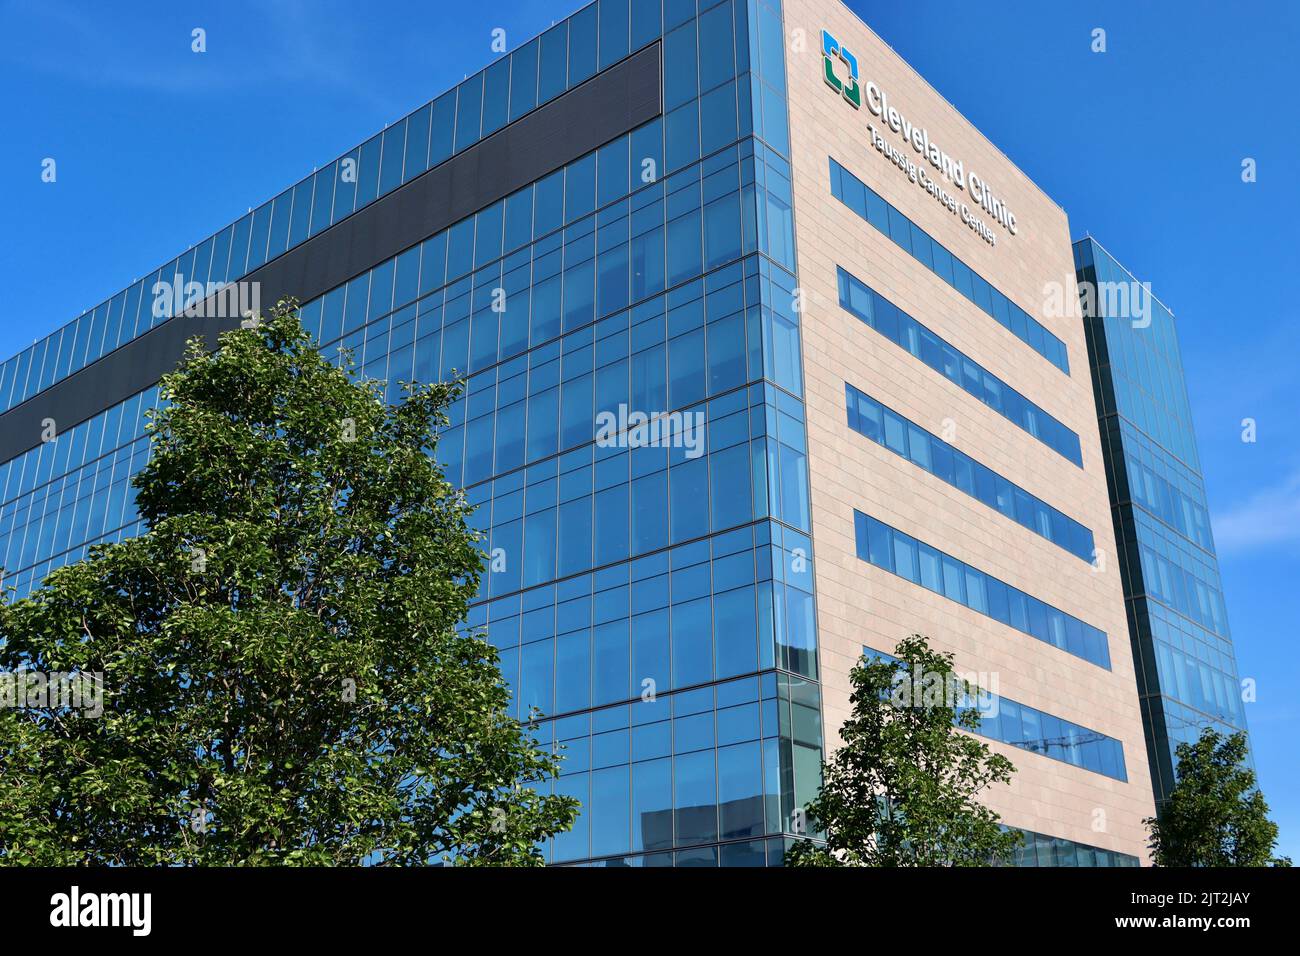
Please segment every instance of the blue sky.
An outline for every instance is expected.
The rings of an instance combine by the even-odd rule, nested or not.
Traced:
[[[1177,313],[1241,674],[1257,681],[1258,700],[1247,708],[1262,785],[1282,830],[1282,849],[1300,861],[1300,772],[1295,733],[1300,717],[1296,595],[1300,569],[1300,324],[1291,284],[1300,276],[1300,128],[1293,109],[1300,8],[1284,0],[1226,5],[1184,0],[1068,4],[1023,0],[968,5],[949,0],[855,0],[850,6],[1068,212],[1075,237],[1090,232]],[[6,148],[0,151],[0,234],[7,236],[0,272],[10,311],[0,327],[0,359],[51,331],[489,62],[492,30],[502,28],[513,47],[576,9],[580,0],[496,0],[492,3],[234,1],[213,5],[190,0],[117,4],[0,0],[0,84]],[[193,28],[207,30],[207,53],[190,52]],[[41,161],[57,160],[57,183],[40,182]],[[1241,162],[1255,159],[1259,181],[1242,183]],[[1257,421],[1258,441],[1241,441],[1243,418]],[[1092,30],[1106,30],[1107,52],[1091,52]]]

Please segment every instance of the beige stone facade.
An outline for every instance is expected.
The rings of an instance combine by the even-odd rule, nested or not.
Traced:
[[[1123,741],[1127,783],[998,742],[990,745],[1018,767],[1013,782],[989,794],[988,802],[1011,825],[1148,859],[1142,819],[1154,810],[1082,322],[1046,315],[1045,284],[1062,282],[1069,302],[1076,296],[1067,217],[1056,205],[839,0],[784,0],[799,278],[806,304],[802,325],[821,669],[828,748],[847,713],[848,673],[865,644],[889,652],[898,640],[917,631],[956,655],[959,670],[995,674],[1002,695]],[[853,531],[857,508],[1107,632],[1112,665],[1107,671],[857,559]],[[1102,555],[1099,570],[847,427],[844,388],[847,381],[1091,529]],[[1016,215],[1016,235],[980,212],[998,239],[993,247],[872,147],[869,124],[914,162],[924,159],[866,108],[856,110],[823,81],[821,30],[826,29],[857,57],[862,84],[872,79],[904,117],[927,129],[931,140],[982,178]],[[838,306],[837,265],[844,267],[1076,432],[1083,443],[1080,469]],[[1067,343],[1071,373],[1067,376],[831,195],[828,156],[834,158]],[[956,188],[926,166],[954,197],[977,211],[969,191]]]

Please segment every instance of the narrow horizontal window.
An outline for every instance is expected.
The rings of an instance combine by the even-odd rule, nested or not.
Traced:
[[[832,195],[878,229],[980,309],[1066,374],[1070,374],[1067,349],[1060,339],[930,236],[901,212],[881,198],[834,159],[829,159]],[[880,208],[886,212],[873,214],[871,210]]]
[[[1091,564],[1095,545],[1093,533],[1089,529],[914,423],[910,422],[846,382],[846,405],[850,428],[906,457],[916,465],[1081,559]],[[886,423],[893,422],[896,435],[906,432],[906,450],[887,439],[888,428],[883,435],[878,423],[883,419]],[[1001,500],[995,493],[999,486],[1007,490]],[[1012,507],[1003,506],[1000,501],[1007,498],[1015,503]]]
[[[1073,431],[939,337],[926,327],[841,267],[838,271],[838,293],[841,307],[985,404],[1075,465],[1082,467],[1081,448],[1078,435]]]
[[[988,693],[987,688],[971,688],[971,694],[957,702],[957,714],[974,709],[980,716],[979,726],[974,732],[982,736],[1122,781],[1127,781],[1122,741],[1003,696]],[[892,655],[864,646],[864,656],[892,662],[899,661]],[[971,683],[978,684],[978,675],[963,675]]]
[[[854,523],[857,555],[861,560],[904,578],[1034,638],[1108,670],[1110,665],[1107,635],[1102,631],[952,556],[938,550],[876,519],[855,510]],[[913,566],[912,555],[917,555],[918,563]]]

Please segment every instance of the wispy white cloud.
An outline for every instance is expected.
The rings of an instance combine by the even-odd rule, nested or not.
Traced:
[[[142,38],[125,31],[120,18],[107,11],[90,11],[56,0],[47,0],[39,5],[10,3],[4,6],[10,29],[0,50],[1,58],[25,70],[92,87],[103,87],[179,94],[219,88],[228,82],[223,74],[213,70],[211,74],[182,69],[179,57],[168,59],[142,46]],[[188,36],[177,36],[178,50],[188,50]]]
[[[123,17],[110,7],[86,9],[62,0],[43,0],[38,4],[21,4],[11,0],[0,0],[9,29],[0,38],[0,59],[33,73],[91,87],[180,96],[215,94],[290,86],[305,89],[344,89],[360,102],[382,104],[391,112],[387,96],[373,81],[354,33],[356,11],[335,1],[313,4],[300,0],[285,0],[269,5],[245,4],[242,12],[225,11],[220,18],[223,28],[219,31],[199,16],[194,24],[208,30],[209,57],[223,56],[220,66],[192,53],[189,22],[172,17],[175,32],[162,47],[156,30],[140,29],[138,19]]]
[[[1215,542],[1219,550],[1240,552],[1278,545],[1300,544],[1300,468],[1270,487],[1260,490],[1236,506],[1223,511],[1213,522]]]

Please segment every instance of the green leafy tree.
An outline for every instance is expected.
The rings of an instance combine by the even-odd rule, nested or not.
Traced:
[[[133,483],[145,532],[56,571],[27,598],[0,605],[0,669],[103,674],[102,714],[56,706],[0,709],[0,862],[14,864],[418,865],[452,859],[461,864],[540,865],[537,843],[573,824],[577,802],[548,793],[558,763],[515,718],[492,645],[460,627],[478,584],[482,559],[465,500],[431,457],[457,384],[406,385],[400,402],[385,404],[382,383],[360,382],[324,358],[298,323],[293,303],[280,303],[265,322],[223,335],[215,354],[192,342],[180,367],[161,381],[162,406],[149,423],[152,457]]]
[[[1177,765],[1176,782],[1160,814],[1145,821],[1150,833],[1149,846],[1156,866],[1246,867],[1291,866],[1289,858],[1273,856],[1279,827],[1268,818],[1268,807],[1256,784],[1255,772],[1246,765],[1247,743],[1243,731],[1226,736],[1207,726],[1195,742],[1183,742],[1176,749]]]
[[[975,796],[993,784],[1009,782],[1015,767],[1007,758],[991,753],[985,743],[957,729],[976,730],[981,716],[971,704],[978,690],[954,675],[952,655],[933,651],[924,637],[915,634],[897,644],[895,660],[864,657],[850,673],[852,715],[839,731],[843,745],[823,767],[823,781],[816,798],[806,808],[810,823],[824,834],[824,843],[807,840],[794,844],[785,857],[790,866],[978,866],[1008,860],[1021,838],[1019,832],[1002,829],[997,813],[976,802]]]

